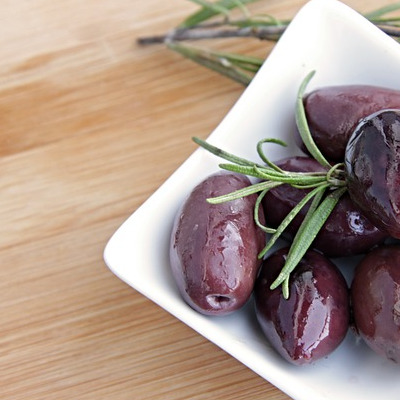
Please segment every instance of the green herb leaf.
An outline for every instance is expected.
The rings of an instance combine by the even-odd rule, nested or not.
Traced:
[[[364,17],[370,20],[375,20],[378,18],[382,17],[382,16],[391,12],[396,11],[400,9],[400,1],[396,3],[390,4],[386,6],[377,9],[371,12],[367,13],[364,14]]]
[[[301,230],[296,236],[292,244],[284,266],[277,278],[272,284],[270,288],[272,290],[276,288],[289,278],[290,273],[294,270],[308,249],[339,200],[342,195],[346,192],[347,188],[339,188],[330,193],[320,204],[307,220],[303,221],[304,225]],[[285,298],[289,298],[289,293],[287,289],[287,285],[283,285],[283,294]]]
[[[257,151],[260,158],[271,168],[281,173],[283,172],[281,168],[280,168],[274,163],[269,160],[266,156],[263,150],[263,144],[268,143],[272,143],[280,145],[287,148],[287,144],[283,141],[278,139],[270,138],[265,138],[267,139],[260,140],[257,144]]]
[[[270,250],[287,227],[293,220],[308,202],[318,194],[323,194],[328,185],[319,186],[310,192],[306,194],[302,200],[295,206],[283,220],[276,230],[276,231],[273,235],[268,241],[266,245],[263,250],[259,253],[258,258],[260,259],[264,257],[266,253]]]
[[[243,188],[224,195],[219,196],[206,199],[209,204],[217,204],[238,199],[254,194],[258,193],[266,189],[270,189],[280,185],[280,183],[274,182],[269,182],[263,181],[265,182],[256,183]]]
[[[265,232],[270,234],[274,234],[276,231],[276,229],[268,227],[261,223],[259,219],[259,209],[263,199],[267,193],[272,187],[271,188],[267,188],[262,191],[257,198],[254,209],[254,219],[258,227]],[[278,183],[274,183],[274,187],[278,186],[280,184]]]
[[[219,4],[219,2],[213,3],[210,2],[205,0],[189,0],[192,2],[202,6],[204,11],[205,10],[209,10],[212,14],[217,15],[221,14],[227,16],[225,17],[229,17],[229,9]]]
[[[253,167],[256,164],[253,162],[240,157],[236,156],[231,153],[225,151],[197,137],[193,137],[192,140],[197,144],[203,148],[207,150],[213,154],[219,157],[227,160],[233,163],[240,165]]]
[[[166,44],[169,48],[199,64],[223,75],[245,86],[247,86],[252,80],[253,76],[242,71],[240,67],[236,67],[234,63],[230,63],[227,59],[221,58],[218,54],[214,54],[211,50],[205,50],[194,46],[184,45],[182,43],[167,41]]]
[[[303,98],[307,85],[314,75],[316,71],[311,71],[306,77],[301,84],[298,93],[296,103],[296,111],[295,115],[296,119],[296,124],[304,144],[310,153],[323,167],[328,168],[332,167],[328,161],[327,161],[318,148],[315,143],[310,132],[308,124],[304,105]]]
[[[184,20],[180,25],[181,28],[185,28],[192,27],[198,25],[203,22],[208,20],[213,17],[221,14],[226,15],[226,10],[230,10],[238,7],[238,0],[220,0],[214,3],[206,2],[207,1],[190,0],[204,6],[197,12],[191,15]],[[260,0],[240,0],[242,5],[254,2]]]
[[[294,173],[288,172],[280,173],[272,169],[262,168],[255,166],[254,169],[260,179],[263,179],[275,181],[280,181],[280,182],[298,186],[306,185],[308,188],[311,184],[315,186],[326,182],[326,174],[314,175],[307,175],[307,174],[292,172]]]

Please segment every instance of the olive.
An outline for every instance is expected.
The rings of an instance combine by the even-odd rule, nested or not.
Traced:
[[[364,253],[372,247],[382,242],[388,235],[377,228],[367,219],[346,192],[341,198],[313,242],[312,247],[322,252],[327,256],[334,257],[354,255]],[[267,225],[276,228],[286,216],[303,198],[309,190],[296,188],[285,184],[270,190],[265,196],[263,200],[264,211]],[[286,158],[276,162],[279,167],[287,171],[300,172],[315,172],[324,171],[323,167],[315,160],[309,157],[297,157]],[[292,239],[304,218],[309,207],[308,203],[289,225],[286,230],[286,236]]]
[[[327,257],[310,249],[290,276],[289,283],[290,296],[287,300],[283,296],[281,287],[271,290],[270,286],[283,266],[288,252],[288,248],[283,248],[273,253],[264,261],[255,285],[254,294],[256,315],[262,330],[272,346],[289,362],[296,365],[308,364],[328,355],[339,346],[347,332],[349,324],[349,296],[347,284],[343,276],[336,266]]]
[[[393,237],[400,238],[400,110],[383,110],[369,116],[362,120],[353,133],[346,148],[345,165],[348,190],[351,198],[373,224]]]
[[[367,254],[356,267],[353,281],[351,287],[351,298],[355,325],[360,335],[371,349],[382,356],[399,363],[400,359],[400,245],[396,244],[378,246]]]
[[[170,262],[174,279],[183,298],[195,310],[208,315],[225,315],[243,306],[251,295],[260,264],[258,255],[265,244],[265,233],[254,223],[254,208],[257,197],[255,194],[238,199],[218,204],[211,204],[205,201],[209,198],[223,195],[250,185],[250,181],[246,176],[234,173],[220,172],[208,177],[196,186],[183,204],[176,217],[171,236],[170,251]],[[263,212],[260,207],[259,221],[264,222]]]
[[[307,94],[304,98],[304,105],[309,126],[313,138],[320,150],[326,158],[332,161],[339,162],[343,161],[347,143],[353,131],[361,119],[373,113],[383,109],[394,108],[400,108],[400,91],[382,87],[366,85],[340,85],[338,86],[329,86],[319,88]],[[297,131],[295,137],[297,142],[304,151],[305,148]]]

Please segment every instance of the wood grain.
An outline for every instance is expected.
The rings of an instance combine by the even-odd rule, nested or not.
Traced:
[[[13,400],[78,399],[148,400],[219,399],[287,400],[287,396],[112,275],[105,265],[102,256],[105,244],[115,230],[194,150],[190,136],[205,137],[213,130],[243,91],[243,87],[185,60],[161,46],[139,47],[135,41],[138,36],[166,32],[196,8],[192,3],[181,0],[159,1],[155,0],[19,1],[3,0],[0,4],[0,185],[1,190],[0,267],[0,398]],[[292,17],[306,1],[294,0],[265,0],[253,5],[253,9],[282,18]],[[252,40],[228,40],[214,43],[219,48],[266,56],[273,45]],[[362,12],[376,7],[376,1],[348,0],[348,4]]]

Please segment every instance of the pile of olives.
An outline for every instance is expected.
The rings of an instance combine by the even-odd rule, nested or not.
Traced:
[[[274,283],[294,251],[290,245],[310,215],[311,201],[304,205],[285,226],[282,235],[289,245],[260,256],[269,237],[266,232],[276,232],[290,213],[313,189],[288,183],[267,185],[262,196],[255,194],[248,176],[234,171],[220,171],[208,177],[194,188],[178,212],[171,235],[170,260],[173,275],[183,299],[194,309],[206,315],[225,315],[241,308],[253,294],[256,315],[261,329],[272,346],[288,361],[297,365],[311,363],[329,354],[339,346],[351,326],[373,351],[397,363],[400,362],[400,244],[395,243],[400,237],[400,92],[380,87],[352,85],[319,88],[301,98],[311,135],[320,152],[332,164],[342,162],[345,190],[318,232],[309,240],[311,244],[282,285],[274,288]],[[311,156],[296,132],[296,141],[305,152],[304,156],[289,157],[275,162],[275,171],[290,171],[310,176],[328,173],[328,168]],[[344,257],[362,254],[359,265],[354,266],[354,277],[350,287],[335,264],[335,257]],[[244,194],[216,204],[207,200],[235,192]],[[290,295],[285,297],[285,288]]]

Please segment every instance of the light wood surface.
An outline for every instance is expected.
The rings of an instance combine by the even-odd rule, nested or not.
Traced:
[[[136,37],[166,32],[198,7],[185,0],[86,0],[48,0],[20,1],[2,0],[0,4],[0,210],[1,217],[0,236],[0,399],[14,400],[77,399],[82,400],[121,399],[155,400],[212,399],[288,400],[287,396],[114,276],[105,265],[102,256],[105,244],[116,229],[196,148],[189,138],[194,135],[205,138],[218,124],[243,91],[243,87],[172,53],[162,45],[140,47],[135,44]],[[281,18],[292,17],[306,0],[263,0],[249,8]],[[215,47],[266,57],[273,44],[250,39],[217,41]],[[360,11],[371,10],[390,1],[347,0],[347,4]]]

